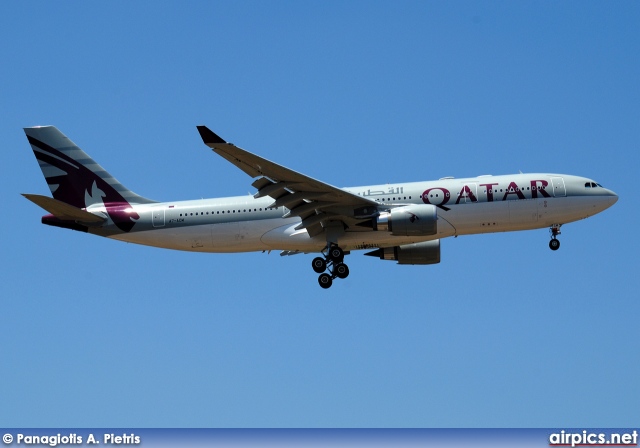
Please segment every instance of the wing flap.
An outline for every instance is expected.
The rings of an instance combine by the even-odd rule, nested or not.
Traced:
[[[303,219],[307,216],[314,213],[318,210],[328,207],[333,204],[329,202],[317,201],[312,202],[306,202],[294,208],[292,208],[282,217],[286,218],[290,216],[298,216]]]
[[[259,178],[255,181],[252,184],[253,187],[260,191],[261,190],[265,187],[272,184],[272,182],[268,179],[264,177],[260,177],[262,178]]]
[[[307,227],[306,229],[310,237],[314,237],[324,232],[324,229],[321,224],[317,224]]]

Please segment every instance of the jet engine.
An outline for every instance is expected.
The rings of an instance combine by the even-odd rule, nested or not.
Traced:
[[[437,232],[437,211],[435,206],[430,204],[423,204],[419,205],[411,205],[394,208],[387,212],[382,212],[374,221],[374,229],[380,231],[388,231],[397,236],[418,236],[435,235]]]
[[[377,256],[381,259],[386,260],[397,260],[399,264],[423,265],[440,263],[440,239],[405,245],[386,248],[382,248],[364,254],[370,256]]]

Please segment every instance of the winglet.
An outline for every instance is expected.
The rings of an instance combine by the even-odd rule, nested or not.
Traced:
[[[208,145],[211,144],[225,144],[226,142],[220,137],[205,126],[196,126],[204,143]]]

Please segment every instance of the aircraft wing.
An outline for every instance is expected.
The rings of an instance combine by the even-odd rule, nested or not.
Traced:
[[[197,126],[198,130],[205,144],[218,154],[252,177],[259,178],[251,184],[259,191],[253,197],[258,198],[270,195],[275,201],[270,207],[286,207],[290,210],[285,216],[299,216],[303,221],[296,229],[306,229],[311,236],[319,235],[330,221],[341,221],[347,225],[355,224],[359,221],[370,219],[376,214],[376,202],[354,194],[304,175],[251,153],[225,141],[205,126]]]

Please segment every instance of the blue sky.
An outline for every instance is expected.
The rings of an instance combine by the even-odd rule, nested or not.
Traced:
[[[640,389],[637,199],[640,133],[640,3],[631,2],[242,2],[4,2],[0,8],[0,125],[3,199],[8,211],[0,222],[2,239],[0,355],[0,425],[10,427],[637,427]],[[194,126],[204,124],[239,146],[332,185],[349,186],[519,172],[555,172],[588,176],[621,195],[616,206],[590,219],[562,227],[562,250],[550,252],[547,229],[443,240],[441,265],[401,266],[355,253],[349,256],[350,277],[326,291],[319,289],[309,256],[280,257],[277,253],[223,255],[182,253],[132,245],[40,225],[41,210],[19,194],[49,192],[21,128],[53,123],[130,189],[158,201],[241,195],[252,192],[251,178],[204,147]]]

